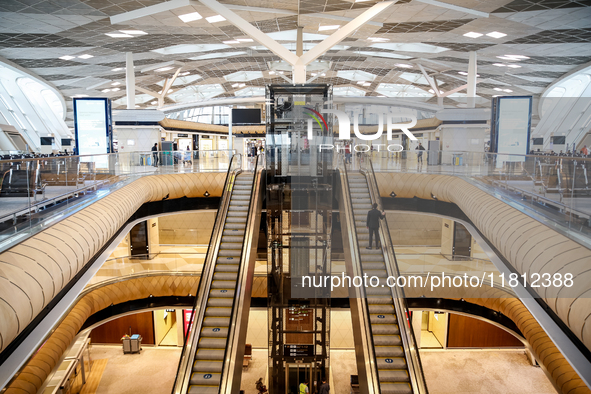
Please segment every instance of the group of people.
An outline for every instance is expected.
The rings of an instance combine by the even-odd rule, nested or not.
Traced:
[[[318,394],[329,394],[330,390],[330,385],[326,382],[326,378],[324,378],[323,377],[321,386],[319,387]],[[307,381],[300,383],[298,390],[299,388],[299,394],[309,394],[309,386],[308,388],[309,382]]]

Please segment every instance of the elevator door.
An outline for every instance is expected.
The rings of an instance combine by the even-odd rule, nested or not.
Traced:
[[[142,221],[133,227],[130,232],[130,248],[131,256],[145,255],[149,254],[148,242],[148,238],[147,221]]]
[[[286,394],[300,394],[301,384],[306,384],[307,382],[308,391],[310,394],[314,391],[312,389],[314,382],[311,381],[311,372],[312,366],[308,363],[295,363],[293,364],[287,364],[286,377]]]
[[[455,222],[454,229],[454,233],[452,254],[455,256],[471,256],[471,247],[472,239],[470,234],[468,230],[460,223]]]

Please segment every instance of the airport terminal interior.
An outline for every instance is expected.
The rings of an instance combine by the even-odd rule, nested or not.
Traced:
[[[591,2],[585,0],[0,0],[0,394],[367,394],[428,393],[591,394]]]

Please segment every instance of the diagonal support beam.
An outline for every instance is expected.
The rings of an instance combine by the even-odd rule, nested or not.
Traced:
[[[194,2],[190,0],[173,0],[169,1],[165,1],[159,4],[154,5],[127,12],[110,17],[111,24],[117,24],[126,22],[135,19],[156,14],[158,13],[167,11],[191,5]]]
[[[418,66],[427,81],[435,93],[437,97],[441,97],[441,94],[439,90],[437,85],[432,77],[428,75],[428,74],[420,63]]]
[[[489,17],[489,13],[479,11],[468,8],[463,7],[435,0],[415,0],[415,1],[436,6],[453,10],[463,12],[469,14],[475,15],[479,17],[487,18]]]
[[[349,36],[371,19],[387,9],[387,8],[396,3],[397,0],[391,0],[389,1],[383,1],[373,6],[351,21],[311,49],[298,59],[298,64],[303,65],[308,65],[319,57],[326,53],[329,49],[336,45]],[[213,1],[211,0],[200,0],[203,1]]]
[[[200,0],[201,3],[216,12],[241,30],[250,37],[264,46],[291,65],[295,65],[298,60],[298,56],[293,53],[263,32],[235,13],[227,7],[214,0]]]
[[[160,95],[157,93],[139,86],[136,86],[135,89],[145,94],[147,94],[154,97],[158,99],[160,98]]]
[[[440,96],[442,97],[446,97],[450,95],[465,89],[469,86],[466,84],[464,85],[462,85],[449,91],[445,92]]]

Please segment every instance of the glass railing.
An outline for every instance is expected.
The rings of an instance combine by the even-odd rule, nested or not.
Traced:
[[[6,160],[0,160],[0,252],[34,234],[66,216],[83,208],[123,186],[143,176],[166,174],[206,172],[226,172],[229,166],[230,160],[235,151],[212,151],[132,152],[99,155],[42,157],[25,159],[14,156]]]
[[[380,152],[374,151],[366,154],[353,154],[351,166],[361,165],[370,158],[376,173],[392,172],[452,175],[462,178],[489,194],[553,228],[568,237],[587,246],[591,246],[591,158],[560,156],[526,155],[512,155],[478,152],[426,151]],[[397,194],[395,188],[386,192]]]

